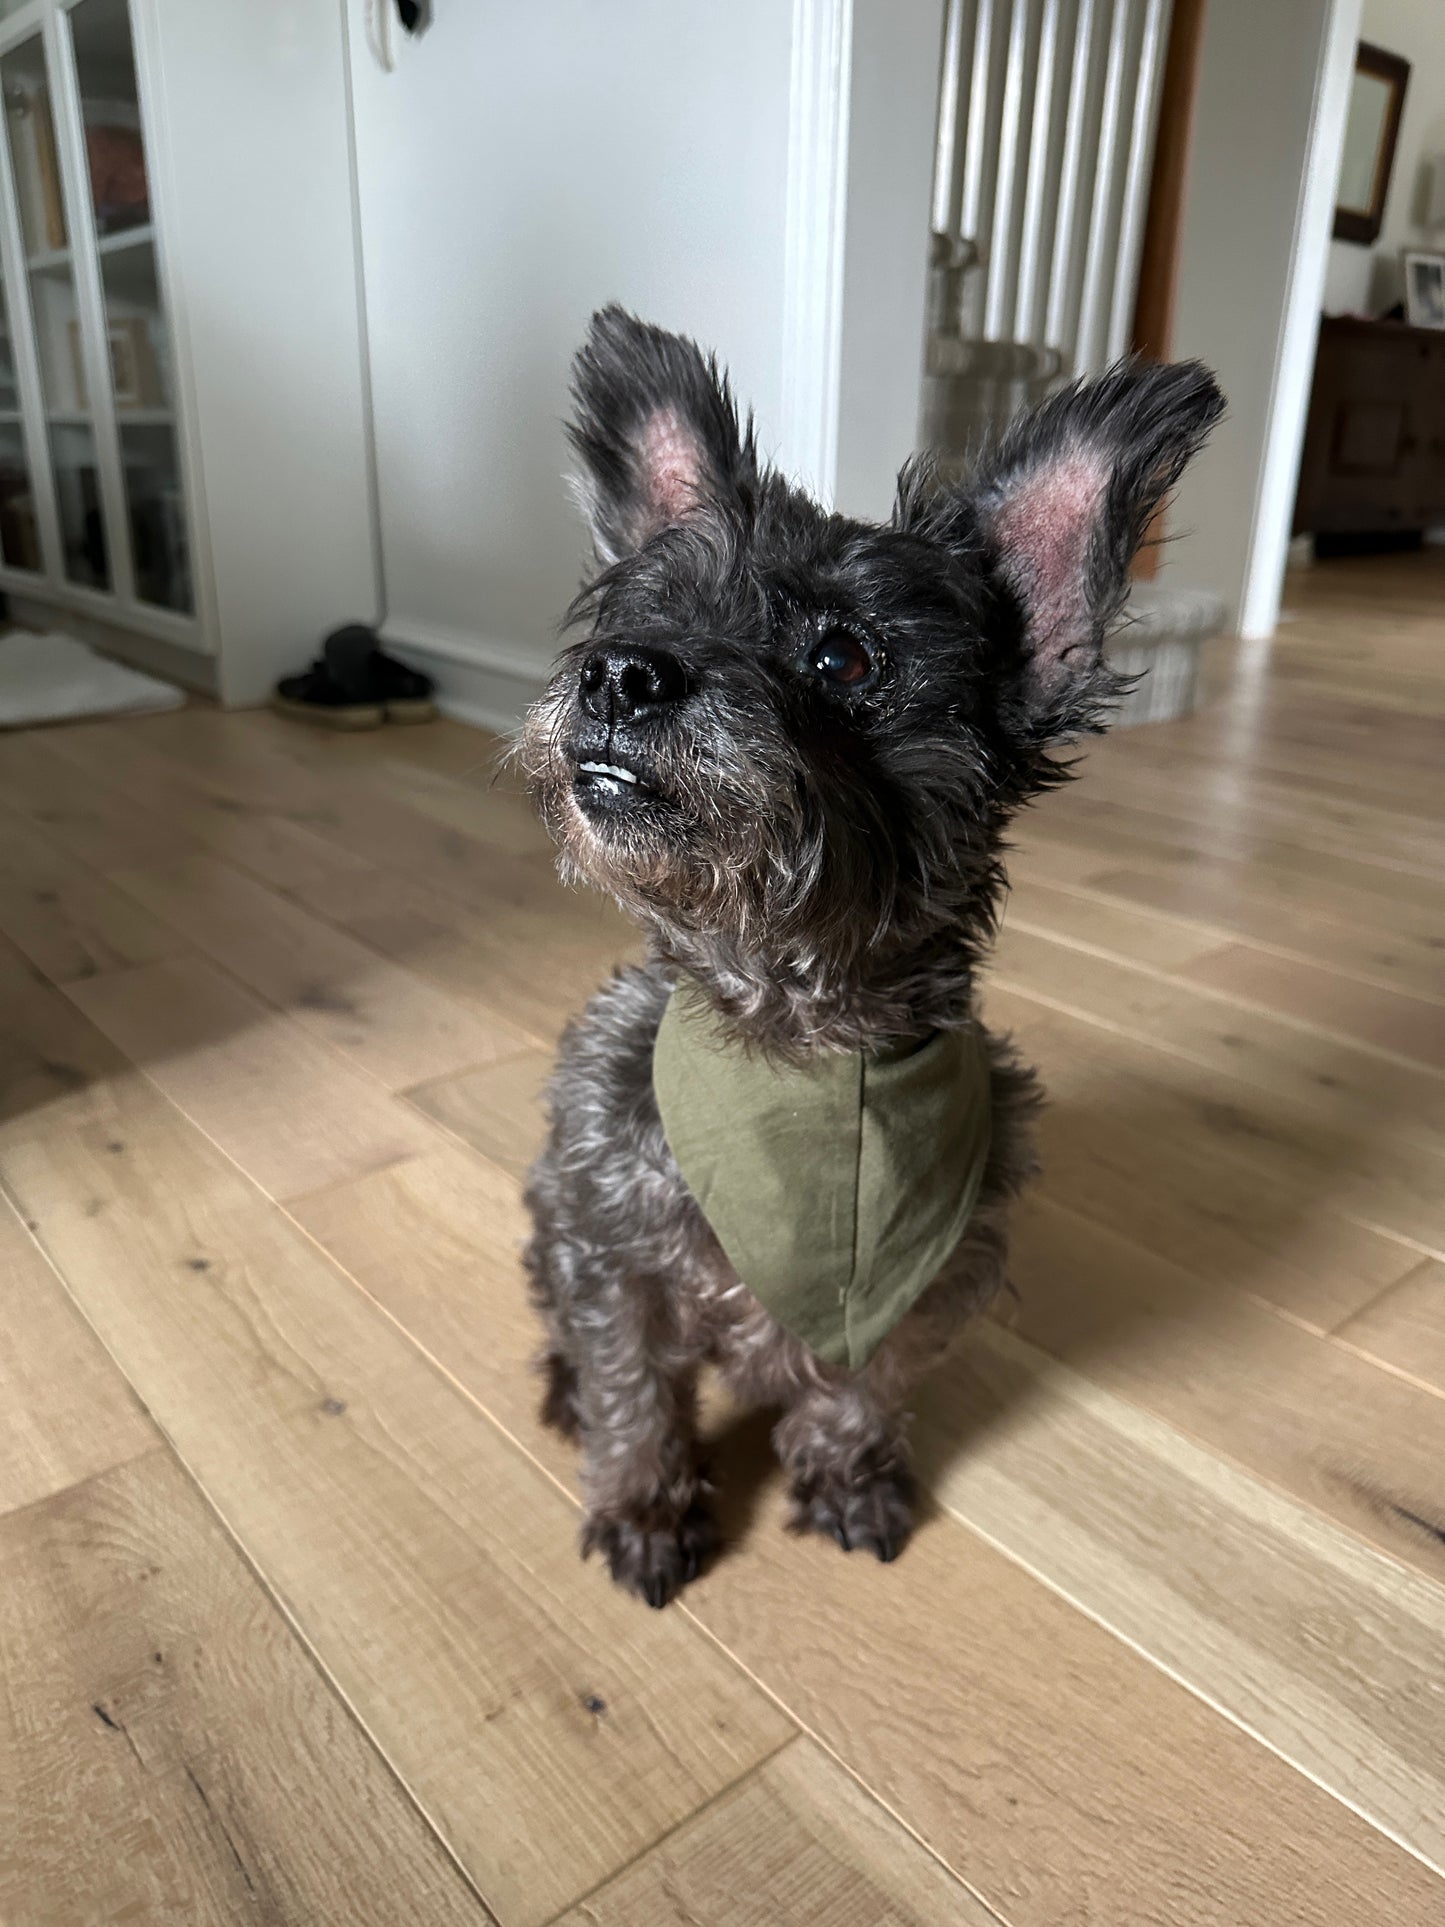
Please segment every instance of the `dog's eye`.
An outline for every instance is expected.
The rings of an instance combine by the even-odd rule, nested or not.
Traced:
[[[874,660],[866,645],[852,633],[839,627],[826,630],[809,654],[808,661],[813,672],[835,686],[846,688],[858,688],[874,674]]]

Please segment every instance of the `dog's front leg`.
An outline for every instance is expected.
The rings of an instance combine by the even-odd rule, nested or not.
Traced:
[[[897,1556],[911,1532],[914,1485],[908,1466],[904,1414],[882,1400],[865,1375],[807,1390],[785,1414],[774,1431],[775,1450],[791,1477],[792,1529],[830,1535],[844,1550],[871,1549],[885,1563]]]
[[[637,1311],[634,1293],[615,1292],[605,1331],[594,1327],[578,1364],[578,1401],[583,1447],[582,1479],[587,1511],[582,1540],[584,1556],[600,1549],[616,1581],[655,1608],[663,1607],[685,1583],[696,1577],[717,1542],[716,1528],[706,1501],[707,1488],[696,1459],[694,1374],[660,1352]]]

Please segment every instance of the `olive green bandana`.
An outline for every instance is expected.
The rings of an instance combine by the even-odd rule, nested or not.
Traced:
[[[982,1040],[976,1031],[941,1033],[901,1057],[825,1051],[802,1067],[778,1067],[726,1041],[712,1012],[698,995],[683,990],[671,996],[654,1047],[653,1082],[666,1137],[684,1178],[738,1276],[773,1316],[828,1364],[860,1368],[937,1274],[961,1236],[976,1204],[990,1142],[990,1081]]]

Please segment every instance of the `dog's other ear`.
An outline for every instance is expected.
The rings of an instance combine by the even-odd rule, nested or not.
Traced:
[[[985,564],[1005,586],[1022,622],[1024,703],[1029,730],[1040,744],[1096,725],[1115,684],[1102,658],[1103,639],[1127,595],[1130,566],[1148,523],[1224,409],[1223,398],[1211,373],[1198,363],[1163,365],[1132,361],[1118,364],[1098,380],[1073,385],[1016,422],[952,501],[953,516],[939,525],[940,501],[920,510],[934,525],[920,530],[948,540],[948,527],[973,546],[982,541]],[[901,517],[907,527],[907,493],[901,499]]]
[[[582,465],[576,488],[588,517],[599,559],[610,564],[637,550],[656,533],[710,507],[742,507],[758,478],[751,419],[743,430],[726,378],[692,341],[642,322],[613,304],[596,313],[573,368],[574,417],[568,433]]]

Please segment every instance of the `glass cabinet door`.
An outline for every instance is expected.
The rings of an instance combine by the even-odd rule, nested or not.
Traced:
[[[95,234],[136,597],[140,601],[189,615],[193,602],[177,442],[169,332],[163,310],[127,0],[78,0],[69,13]]]
[[[163,301],[128,0],[47,0],[36,28],[0,54],[0,83],[15,201],[10,286],[0,281],[0,560],[10,567],[40,569],[42,548],[58,525],[60,563],[67,580],[80,588],[131,597],[133,604],[186,617],[195,613],[169,332]],[[27,459],[28,432],[43,437],[50,460],[37,531],[32,459]],[[19,377],[8,325],[18,305],[23,322]]]
[[[38,32],[0,59],[0,79],[44,406],[66,576],[83,587],[106,590],[112,585],[100,493],[94,431],[84,367],[82,337],[49,74],[42,37]]]
[[[13,338],[3,280],[0,276],[0,559],[9,567],[39,573],[43,567],[34,492],[25,437]]]

